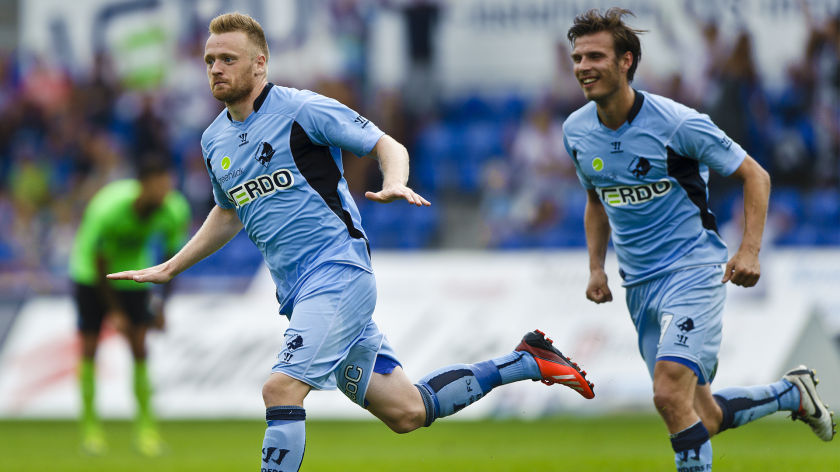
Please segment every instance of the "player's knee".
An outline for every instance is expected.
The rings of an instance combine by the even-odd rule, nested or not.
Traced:
[[[381,418],[386,425],[394,432],[400,434],[408,433],[424,426],[426,418],[425,406],[419,405],[407,404],[399,408],[392,410],[385,416]]]
[[[275,405],[274,400],[282,395],[281,387],[270,381],[266,381],[262,388],[262,395],[264,402],[267,407],[271,405]]]
[[[305,384],[295,379],[282,374],[272,374],[264,384],[262,390],[263,399],[266,407],[284,405],[302,405],[303,400],[310,388]]]
[[[394,432],[398,434],[403,434],[411,432],[423,426],[425,418],[425,413],[424,411],[422,417],[412,413],[406,414],[400,417],[394,418],[386,421],[386,425]]]
[[[689,401],[676,391],[668,389],[660,389],[654,392],[653,401],[656,408],[661,415],[676,413],[685,409],[685,407]]]
[[[386,425],[394,432],[398,434],[405,434],[416,430],[419,426],[411,423],[411,422],[400,419],[400,420],[386,422]]]
[[[131,346],[132,355],[135,361],[143,361],[147,359],[147,351],[145,345],[140,346]]]

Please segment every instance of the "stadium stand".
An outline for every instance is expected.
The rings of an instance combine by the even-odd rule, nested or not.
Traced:
[[[219,107],[207,93],[164,83],[153,89],[133,88],[120,79],[107,53],[98,56],[88,71],[70,71],[63,64],[44,61],[21,63],[19,51],[0,53],[0,234],[0,293],[31,292],[58,293],[68,290],[65,274],[68,246],[86,200],[106,182],[132,174],[132,166],[149,154],[169,155],[199,224],[211,204],[203,166],[196,165],[201,124],[193,112],[163,113],[168,103],[177,103],[209,120]],[[584,196],[563,155],[551,156],[557,174],[547,174],[538,158],[517,158],[517,139],[530,139],[523,148],[543,146],[564,153],[550,134],[580,102],[579,90],[568,96],[553,91],[488,93],[472,91],[440,99],[433,113],[419,115],[392,93],[390,116],[381,110],[363,77],[349,72],[329,80],[320,79],[291,85],[341,97],[408,145],[412,158],[411,184],[434,201],[429,211],[407,213],[395,205],[374,205],[357,198],[373,249],[446,248],[453,244],[446,221],[474,221],[457,213],[480,213],[479,224],[467,230],[476,236],[457,240],[456,246],[499,249],[585,247],[582,225]],[[639,87],[679,98],[714,116],[727,115],[719,124],[771,172],[775,184],[770,211],[776,226],[772,243],[783,246],[840,246],[840,53],[836,45],[840,20],[833,18],[812,29],[804,54],[788,68],[783,88],[765,89],[752,61],[749,35],[715,43],[718,68],[711,67],[706,88],[718,90],[719,101],[690,100],[685,83],[667,78],[643,78]],[[241,234],[225,249],[191,270],[185,277],[240,277],[254,272],[260,260],[256,251]],[[726,187],[711,203],[721,225],[731,221],[739,189]],[[375,176],[349,182],[356,196],[378,185]],[[201,33],[187,39],[182,51],[201,50]],[[549,116],[548,128],[528,125],[541,111]],[[191,73],[201,76],[201,61],[185,63]],[[533,176],[556,182],[556,188],[533,184]],[[729,76],[719,66],[730,65]]]

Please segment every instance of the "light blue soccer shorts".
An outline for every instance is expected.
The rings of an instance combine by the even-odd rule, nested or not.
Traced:
[[[337,263],[327,263],[317,268],[305,278],[294,298],[289,325],[285,333],[285,345],[277,356],[277,362],[271,371],[282,373],[306,383],[316,389],[333,389],[337,387],[352,400],[362,407],[366,406],[364,397],[372,372],[387,374],[400,364],[390,344],[372,320],[376,299],[376,286],[373,274],[355,266]]]
[[[721,281],[723,277],[723,268],[719,265],[696,267],[675,271],[645,282],[627,287],[626,294],[627,305],[638,334],[639,349],[652,378],[656,361],[663,360],[678,362],[692,369],[698,377],[698,384],[711,383],[716,371],[721,340],[722,316],[726,293],[725,286]]]

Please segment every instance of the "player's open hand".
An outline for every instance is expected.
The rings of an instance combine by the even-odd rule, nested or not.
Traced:
[[[750,287],[755,286],[760,277],[760,265],[757,253],[746,251],[739,250],[729,261],[726,265],[722,284],[730,281],[737,286]]]
[[[606,273],[602,270],[599,270],[590,272],[590,277],[586,291],[586,298],[598,304],[612,301],[613,298],[608,285],[608,279]]]
[[[115,273],[107,274],[106,277],[112,280],[132,280],[139,283],[149,282],[150,283],[161,284],[169,282],[174,276],[168,269],[167,271],[163,263],[158,265],[144,269],[124,271]]]
[[[403,199],[409,203],[418,206],[430,206],[430,202],[415,192],[410,188],[404,185],[394,185],[392,186],[384,187],[380,192],[366,192],[365,197],[370,200],[382,203],[389,203],[396,200]]]

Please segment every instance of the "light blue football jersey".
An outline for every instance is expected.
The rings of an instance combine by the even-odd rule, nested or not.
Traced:
[[[710,168],[727,177],[740,166],[747,153],[729,138],[705,115],[664,97],[636,90],[634,105],[627,121],[617,130],[611,130],[599,121],[594,101],[589,103],[570,115],[563,125],[565,146],[573,160],[582,185],[597,192],[603,204],[610,222],[612,239],[625,285],[632,285],[674,270],[688,267],[726,263],[728,250],[718,233],[715,218],[708,206],[708,180]]]
[[[201,143],[205,164],[210,175],[216,205],[226,209],[235,208],[247,234],[262,253],[277,289],[277,297],[283,313],[300,281],[314,268],[326,262],[351,264],[371,272],[369,249],[358,211],[343,175],[341,148],[361,156],[368,154],[384,133],[370,121],[338,102],[310,91],[276,86],[269,83],[254,104],[254,111],[242,122],[233,121],[225,109],[203,133]]]

